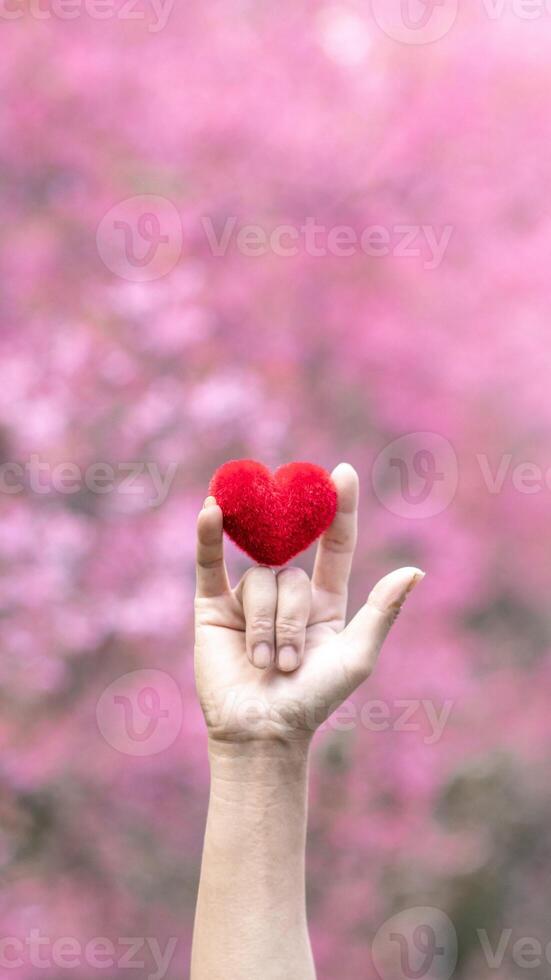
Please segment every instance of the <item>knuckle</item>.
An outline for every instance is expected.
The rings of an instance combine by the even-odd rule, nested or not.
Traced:
[[[248,569],[245,574],[245,581],[248,582],[258,581],[259,582],[268,581],[273,578],[273,573],[271,569],[265,566],[260,566],[256,565]]]
[[[277,634],[279,639],[290,640],[295,640],[303,635],[305,628],[305,622],[292,617],[282,616],[277,618],[276,625]]]
[[[324,541],[324,546],[330,551],[337,553],[346,552],[352,550],[355,544],[355,537],[349,532],[343,530],[335,529],[330,532],[328,532]]]
[[[198,557],[197,564],[200,569],[207,570],[211,570],[216,569],[221,567],[223,563],[223,559],[220,557],[210,558],[206,555],[202,555]]]
[[[274,625],[274,620],[269,614],[255,613],[248,621],[247,625],[250,632],[256,635],[270,635],[273,633]]]
[[[275,596],[275,579],[273,573],[270,569],[261,567],[255,567],[248,570],[245,574],[243,581],[243,590],[246,595],[250,597],[257,595],[269,595],[273,592]]]
[[[280,584],[283,583],[294,586],[305,585],[309,583],[309,578],[306,572],[302,568],[296,567],[290,567],[282,570],[278,573],[278,577]]]
[[[345,552],[353,550],[356,543],[357,530],[355,521],[350,519],[350,515],[338,515],[330,528],[326,531],[323,539],[324,547],[328,550],[337,553]]]
[[[386,608],[382,608],[374,602],[371,596],[367,599],[367,604],[378,620],[379,628],[386,635],[394,623],[401,612],[402,606],[402,602],[395,602]]]

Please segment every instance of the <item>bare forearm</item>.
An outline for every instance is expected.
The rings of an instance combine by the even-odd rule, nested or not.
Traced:
[[[307,929],[304,888],[304,863],[306,828],[308,747],[305,742],[264,741],[233,744],[212,742],[210,746],[211,790],[195,925],[191,980],[257,980],[260,976],[265,980],[314,980],[315,976]]]
[[[223,557],[224,512],[213,497],[208,497],[197,521],[197,576],[195,665],[198,691],[211,736],[211,793],[193,947],[192,980],[315,980],[306,922],[304,891],[308,742],[302,734],[320,723],[370,675],[385,638],[403,602],[423,573],[417,568],[402,568],[380,579],[353,620],[345,627],[347,586],[356,537],[358,493],[358,476],[349,464],[341,464],[331,473],[338,500],[334,521],[320,539],[311,582],[303,569],[287,566],[274,574],[265,565],[249,568],[235,589],[231,588]]]

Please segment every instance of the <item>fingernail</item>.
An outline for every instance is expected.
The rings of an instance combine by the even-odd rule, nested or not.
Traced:
[[[298,666],[299,660],[296,650],[290,646],[285,646],[278,650],[278,666],[280,670],[288,672],[295,670]]]
[[[383,578],[375,587],[369,597],[369,602],[384,612],[394,610],[398,611],[411,591],[425,576],[425,572],[415,567],[402,569],[398,572],[391,573]]]
[[[253,652],[253,663],[258,668],[265,669],[271,664],[271,646],[266,642],[261,642],[254,647]]]
[[[205,498],[203,505],[203,509],[207,508],[215,504],[216,504],[216,500],[214,496],[210,495]]]

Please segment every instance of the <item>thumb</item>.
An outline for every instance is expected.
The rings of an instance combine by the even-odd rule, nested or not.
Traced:
[[[404,567],[388,574],[376,584],[364,605],[341,634],[345,646],[344,655],[347,667],[356,686],[371,674],[384,641],[397,617],[408,594],[425,575],[420,569],[413,567]]]

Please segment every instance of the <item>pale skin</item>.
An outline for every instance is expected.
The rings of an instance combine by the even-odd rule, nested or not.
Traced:
[[[358,477],[351,466],[341,463],[332,474],[338,493],[338,510],[332,525],[320,539],[311,580],[301,568],[287,567],[277,573],[262,566],[251,567],[234,590],[230,586],[223,556],[222,512],[213,498],[207,498],[198,518],[195,669],[197,689],[208,729],[211,789],[193,941],[191,980],[315,980],[316,974],[309,941],[305,903],[305,853],[309,749],[315,729],[371,674],[382,645],[408,593],[424,574],[414,567],[401,568],[380,579],[355,617],[346,625],[347,591],[357,533]]]

